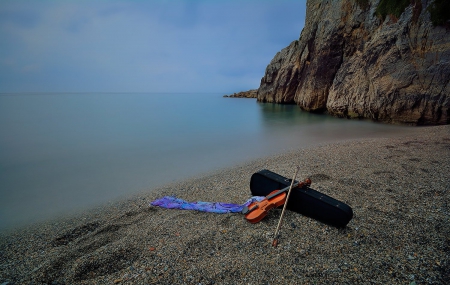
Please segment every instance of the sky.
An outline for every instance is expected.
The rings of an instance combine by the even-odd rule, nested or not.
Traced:
[[[50,1],[0,0],[0,93],[41,92],[123,92],[222,93],[226,94],[258,88],[266,67],[277,52],[299,38],[305,20],[306,0],[145,0],[123,1],[106,0]]]

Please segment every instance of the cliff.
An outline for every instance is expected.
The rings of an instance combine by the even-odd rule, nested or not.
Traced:
[[[382,122],[411,124],[418,125],[450,123],[450,33],[449,26],[433,25],[428,7],[434,3],[430,0],[417,0],[412,4],[407,3],[397,14],[380,15],[380,0],[308,0],[305,25],[299,39],[295,41],[275,55],[266,70],[257,93],[257,100],[262,102],[295,103],[305,110],[316,112],[326,112],[340,117],[357,118],[367,118]]]

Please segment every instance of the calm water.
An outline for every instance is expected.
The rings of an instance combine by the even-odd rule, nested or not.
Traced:
[[[168,182],[294,148],[345,139],[387,136],[406,131],[410,128],[341,119],[303,112],[296,106],[257,103],[255,99],[240,99],[224,98],[219,94],[114,94],[30,94],[0,95],[0,230],[15,225],[22,225],[109,201],[116,198],[161,185]]]

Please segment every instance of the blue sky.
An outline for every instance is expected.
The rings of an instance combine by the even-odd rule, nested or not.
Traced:
[[[276,53],[298,38],[304,25],[306,0],[191,0],[111,1],[102,0],[76,1],[46,1],[0,0],[0,93],[19,92],[216,92],[225,94],[257,88],[267,65]]]

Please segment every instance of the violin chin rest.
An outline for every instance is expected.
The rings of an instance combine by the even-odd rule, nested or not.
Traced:
[[[244,206],[246,207],[243,207],[242,211],[240,212],[245,215],[246,214],[250,211],[249,210],[248,206]]]

